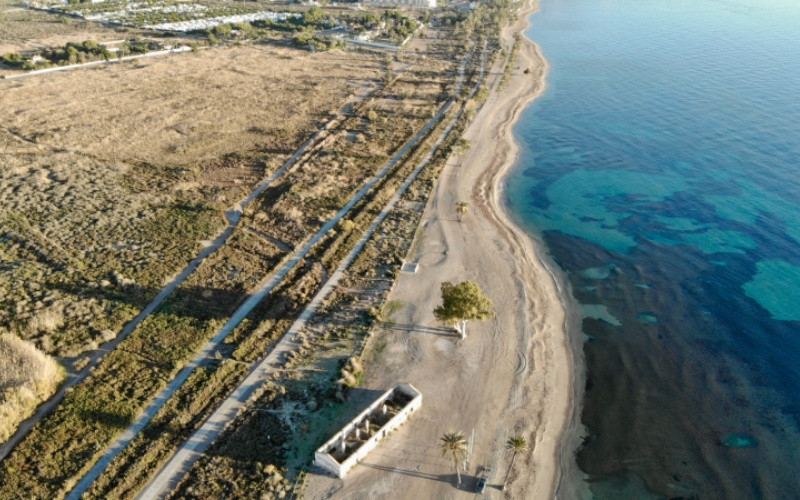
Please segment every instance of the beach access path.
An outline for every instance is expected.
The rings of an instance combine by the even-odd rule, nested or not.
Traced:
[[[402,492],[402,498],[472,498],[479,477],[488,476],[485,498],[553,498],[566,463],[572,461],[572,455],[564,452],[562,436],[574,410],[573,347],[566,334],[567,315],[560,298],[560,284],[540,256],[530,237],[512,223],[505,210],[501,182],[518,155],[511,129],[523,107],[544,90],[547,65],[532,43],[523,43],[508,86],[497,92],[497,83],[503,75],[503,60],[492,69],[494,90],[463,136],[472,144],[463,159],[451,158],[443,172],[423,216],[422,230],[414,259],[420,264],[417,274],[401,274],[389,299],[399,301],[404,307],[392,317],[397,324],[378,334],[386,346],[367,362],[366,388],[382,390],[401,381],[411,383],[423,393],[424,405],[408,422],[389,436],[342,480],[312,472],[308,477],[303,496],[310,499],[340,498],[353,499],[390,498]],[[476,282],[495,303],[496,318],[469,325],[467,338],[429,328],[437,325],[432,309],[441,303],[440,286],[443,281],[459,282],[467,279]],[[468,440],[474,433],[473,452],[458,488],[451,460],[442,456],[439,438],[451,429],[462,431]],[[523,435],[529,443],[529,453],[518,456],[505,493],[500,491],[508,462],[504,441],[511,435]],[[525,7],[518,22],[503,32],[507,52],[513,42],[513,34],[523,31],[536,4]],[[471,211],[458,223],[454,206],[461,200],[468,201]]]
[[[100,363],[105,355],[113,350],[135,330],[137,326],[155,311],[161,303],[192,275],[201,263],[213,253],[225,245],[237,227],[245,208],[266,189],[302,160],[305,154],[327,136],[330,130],[335,129],[355,103],[368,97],[374,93],[374,88],[348,101],[338,113],[324,124],[291,155],[277,170],[257,184],[249,194],[229,208],[224,214],[228,224],[209,241],[202,248],[188,264],[174,276],[168,279],[164,286],[148,304],[130,321],[126,323],[114,339],[102,345],[90,355],[88,362],[78,372],[68,373],[67,380],[53,396],[39,406],[34,414],[19,425],[15,433],[4,443],[0,446],[0,460],[4,459],[13,449],[31,430],[35,425],[54,409],[63,399],[67,391],[88,377],[94,367]]]
[[[337,214],[323,225],[303,246],[292,253],[277,269],[270,273],[258,290],[247,299],[215,335],[199,352],[155,398],[145,409],[141,415],[107,448],[106,452],[78,482],[66,497],[70,500],[78,499],[100,475],[110,462],[143,430],[156,414],[182,385],[196,368],[219,351],[225,339],[252,310],[258,304],[273,290],[277,287],[323,237],[336,226],[363,197],[404,158],[407,153],[442,119],[453,104],[455,99],[451,99],[430,119],[416,135],[400,148],[382,168],[370,179],[361,188]],[[472,55],[471,50],[465,56],[458,70],[455,93],[457,95],[462,91],[465,68]],[[248,203],[257,196],[257,192],[247,199]],[[213,437],[209,437],[205,446],[209,445]],[[239,215],[232,218],[238,223]]]
[[[460,113],[453,117],[437,140],[381,211],[340,265],[331,275],[309,304],[266,358],[252,368],[249,375],[186,442],[180,448],[141,493],[137,498],[144,500],[166,497],[180,482],[183,477],[214,441],[245,407],[248,400],[254,391],[270,380],[285,359],[286,354],[297,350],[301,344],[295,339],[304,329],[307,324],[325,303],[330,294],[337,288],[346,271],[354,261],[374,232],[395,207],[405,192],[423,168],[427,166],[436,152],[457,122]],[[463,77],[463,65],[459,80],[459,91]],[[445,111],[451,107],[454,101],[450,101],[445,107]]]

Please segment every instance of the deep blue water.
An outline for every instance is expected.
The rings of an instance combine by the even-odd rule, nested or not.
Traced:
[[[582,331],[587,374],[582,420],[587,438],[575,455],[595,497],[800,498],[800,95],[800,0],[542,0],[541,12],[533,16],[528,36],[539,44],[550,65],[547,93],[528,108],[515,131],[524,151],[506,189],[511,210],[543,242],[554,261],[563,269],[583,316]]]

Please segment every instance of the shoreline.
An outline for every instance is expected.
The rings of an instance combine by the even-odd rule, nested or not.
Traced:
[[[541,493],[549,497],[582,498],[586,493],[582,487],[585,474],[579,470],[573,455],[580,443],[580,435],[583,428],[580,420],[585,372],[580,338],[571,334],[580,323],[580,317],[570,298],[569,284],[547,254],[543,242],[523,229],[521,221],[511,212],[505,197],[505,188],[512,173],[519,164],[521,148],[515,137],[514,130],[525,110],[546,91],[549,66],[538,45],[525,34],[531,25],[530,17],[540,10],[539,0],[531,0],[520,10],[518,20],[505,28],[513,34],[520,34],[522,42],[511,80],[505,89],[493,92],[493,96],[499,101],[494,112],[505,116],[497,129],[487,136],[500,139],[493,142],[495,151],[487,154],[494,157],[494,161],[479,178],[473,189],[473,198],[482,200],[493,214],[485,213],[498,227],[506,229],[510,238],[519,244],[524,255],[519,264],[528,268],[528,287],[546,274],[551,288],[548,299],[564,314],[559,333],[562,339],[554,338],[551,347],[562,363],[554,367],[555,373],[543,374],[561,380],[556,386],[566,391],[563,398],[548,394],[542,403],[551,403],[545,419],[536,430],[537,441],[533,453],[533,463],[552,469],[552,484],[547,492],[535,487],[525,491],[538,498]],[[529,477],[528,486],[533,486],[534,474]],[[537,378],[535,369],[527,379]],[[528,75],[522,73],[521,68],[531,69]]]
[[[403,490],[403,498],[471,498],[479,477],[487,477],[489,498],[576,498],[583,483],[573,455],[578,445],[578,422],[583,373],[579,357],[579,341],[568,334],[579,318],[569,305],[567,287],[544,251],[515,221],[505,204],[504,187],[509,174],[518,164],[520,147],[512,133],[523,110],[545,91],[548,66],[537,46],[524,36],[507,85],[497,90],[505,71],[505,59],[495,61],[485,82],[491,94],[461,136],[471,144],[463,155],[451,155],[430,195],[419,227],[415,248],[406,259],[419,265],[419,272],[399,274],[388,300],[402,305],[391,319],[403,328],[384,328],[367,345],[365,390],[383,390],[400,382],[412,383],[424,396],[421,410],[342,480],[312,474],[304,494],[309,498],[378,498]],[[470,324],[466,339],[442,330],[432,311],[441,302],[440,287],[444,281],[475,281],[495,303],[495,318]],[[452,429],[469,438],[473,450],[458,482],[451,463],[442,454],[438,438]],[[525,34],[531,14],[538,10],[538,0],[528,0],[519,10],[516,18],[501,30],[501,44],[509,51],[516,33]],[[511,459],[504,442],[512,435],[524,436],[530,451],[517,457],[505,491],[501,490]],[[459,221],[454,215],[457,202],[467,201],[471,211]]]

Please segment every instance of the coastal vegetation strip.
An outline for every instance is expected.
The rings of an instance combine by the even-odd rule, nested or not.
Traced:
[[[391,321],[391,315],[401,304],[380,304],[410,247],[424,202],[447,156],[457,147],[457,131],[434,156],[430,165],[425,163],[432,159],[428,155],[415,172],[421,174],[403,195],[401,204],[391,212],[375,237],[371,238],[347,274],[347,278],[318,317],[313,318],[313,327],[303,331],[296,351],[287,356],[283,369],[274,375],[275,382],[266,384],[260,395],[251,398],[249,407],[226,431],[224,439],[219,439],[211,450],[194,468],[173,496],[196,498],[219,494],[222,484],[234,484],[241,495],[252,496],[261,486],[280,496],[291,487],[295,496],[302,487],[303,467],[308,463],[312,450],[328,437],[325,429],[331,426],[331,417],[341,412],[343,396],[348,387],[362,383],[365,376],[357,357],[363,348],[364,334],[370,331],[369,325],[373,320]],[[461,131],[467,116],[459,112],[439,138],[443,140],[454,123]],[[470,95],[474,95],[480,82],[480,77]],[[286,480],[300,472],[295,482]],[[468,103],[463,109],[475,109]],[[391,279],[375,279],[383,275]]]
[[[399,103],[394,100],[395,98],[390,99],[387,97],[380,101],[375,103],[375,107],[371,109],[367,109],[365,114],[361,116],[360,121],[355,129],[357,131],[362,130],[353,134],[348,132],[339,136],[336,141],[330,141],[339,143],[340,145],[359,141],[359,134],[363,133],[366,138],[372,138],[376,134],[379,139],[383,133],[383,139],[390,142],[393,137],[396,141],[398,130],[392,128],[391,133],[387,133],[388,131],[387,126],[397,124],[388,117],[393,117],[398,116],[397,111],[401,109],[403,110],[402,116],[406,116],[406,119],[414,117],[416,112],[421,117],[430,112],[430,110],[418,104],[414,105],[410,108],[401,108]],[[444,93],[446,96],[447,86],[442,88],[440,81],[434,81],[426,87],[415,83],[415,81],[401,78],[392,77],[393,88],[397,96],[401,96],[406,99],[412,99],[410,100],[419,99],[423,102],[426,97],[441,95]],[[181,316],[187,311],[181,308],[191,301],[192,292],[182,297],[183,303],[179,300],[174,303],[170,301],[163,310],[158,312],[169,312],[178,313],[169,318],[164,318],[166,322],[162,325],[151,329],[150,339],[155,340],[154,348],[157,349],[159,348],[158,342],[162,339],[158,339],[158,334],[166,330],[172,330],[173,325],[179,325],[178,331],[181,331],[180,324],[186,320]],[[209,323],[205,326],[211,326],[213,330],[212,322],[219,319],[214,311],[210,311],[212,318],[194,318],[189,322],[193,324],[186,332],[189,337],[177,338],[176,341],[179,342],[188,338],[196,338],[198,332],[201,337],[208,334],[204,332],[210,331],[206,328],[201,328],[202,324]],[[145,361],[149,362],[151,367],[155,365],[159,370],[164,369],[168,371],[176,369],[178,365],[174,365],[170,359],[177,359],[181,357],[174,358],[172,354],[169,354],[169,349],[168,347],[166,357],[161,358],[157,356],[153,359],[146,359]],[[257,245],[258,243],[243,237],[237,246],[238,250],[243,252],[249,256],[254,251],[252,245]],[[248,347],[243,350],[238,354],[245,357],[250,356],[256,356],[259,349],[263,347],[259,342],[251,342]],[[112,375],[120,375],[119,388],[122,389],[129,385],[131,379],[129,375],[125,375],[126,370],[120,371],[119,370]],[[434,52],[429,53],[429,58],[432,54],[435,56],[433,64],[441,64],[450,57],[445,49],[442,53],[438,55]],[[308,277],[311,281],[308,283],[312,283],[320,279],[312,274],[322,271],[312,265],[310,266],[304,266],[303,271],[307,273],[313,271]],[[147,165],[136,165],[137,169],[136,171],[137,175],[145,174],[146,175],[152,175],[153,171],[152,167]],[[286,199],[293,198],[293,196],[284,196],[288,191],[277,191],[269,193],[273,196],[273,200],[277,202]],[[300,211],[304,208],[315,208],[310,206],[304,206],[303,199],[297,200],[293,201],[287,201],[284,203],[294,203]],[[60,439],[62,444],[67,434],[53,433],[57,442],[51,449],[59,446],[58,442]],[[303,223],[304,228],[300,228],[300,233],[304,232],[311,229],[313,225],[319,223],[308,220],[308,224]],[[202,290],[198,288],[199,299],[199,303],[206,303],[209,299],[214,297],[213,292],[211,297],[203,297]],[[239,338],[243,342],[241,346],[237,346],[237,350],[243,346],[249,340],[253,339],[254,337],[243,334]],[[430,78],[432,74],[430,69],[426,69],[422,72],[418,72],[414,77],[418,78],[424,73],[426,78]],[[249,286],[246,275],[241,281],[237,278],[235,282],[240,283],[243,288]],[[142,345],[132,345],[134,352],[144,353],[144,349]],[[238,155],[232,159],[236,161],[251,161],[245,156]],[[366,129],[362,126],[374,123],[380,124],[380,127],[376,126],[374,130]],[[122,399],[126,398],[128,393],[117,392],[114,398]],[[132,179],[131,188],[138,189],[136,184],[143,181],[140,179]],[[257,333],[256,337],[265,338],[264,335],[268,335],[268,332],[252,332]],[[298,239],[293,243],[297,244],[303,240],[302,234],[297,233]],[[333,246],[337,245],[336,241],[342,241],[340,240],[332,239],[327,241]],[[88,403],[90,394],[84,391],[82,398],[86,398]],[[347,224],[343,224],[342,228],[346,232],[350,229]],[[60,459],[66,461],[65,458],[72,455],[70,451]],[[145,379],[150,378],[147,372],[141,372]],[[255,211],[244,214],[246,218],[257,212]],[[123,421],[115,418],[109,418],[120,424]],[[299,190],[290,194],[298,194],[302,195],[303,191]],[[318,193],[325,199],[325,190]],[[228,297],[232,300],[236,296],[235,292]],[[279,308],[276,316],[281,316],[282,312]],[[340,189],[344,186],[333,186],[333,189]],[[26,470],[24,463],[19,470]],[[213,279],[213,275],[207,275],[207,279]],[[99,368],[102,373],[105,362]],[[111,382],[113,378],[105,378],[106,381]],[[101,427],[107,423],[100,420]],[[248,218],[248,221],[255,221],[255,218]],[[303,286],[300,286],[300,293],[303,293]],[[269,250],[267,254],[271,254],[275,250]],[[335,261],[331,261],[331,266],[335,266]],[[127,277],[122,277],[119,282],[124,283],[123,279]],[[199,323],[194,324],[193,323],[194,320],[199,320]],[[151,389],[145,388],[143,394]],[[5,461],[3,465],[4,468],[9,461]],[[318,195],[314,195],[314,199],[319,199]],[[260,225],[264,226],[264,220],[262,220]],[[233,262],[237,260],[234,254]],[[197,333],[191,333],[189,330],[193,330]],[[21,465],[19,461],[16,461],[17,465]],[[420,61],[414,61],[415,63],[420,64]],[[416,110],[414,113],[410,113],[411,110]],[[281,210],[280,213],[285,213],[285,210]],[[399,132],[407,133],[401,129]],[[280,223],[287,222],[282,219]],[[136,359],[137,355],[130,358]],[[47,464],[42,465],[47,469]],[[294,242],[289,239],[290,244]],[[254,276],[248,272],[247,275]],[[99,396],[103,395],[101,390]],[[148,187],[152,188],[152,183]],[[310,189],[311,184],[307,184]],[[256,254],[260,251],[256,249]],[[78,439],[83,439],[79,435]],[[242,257],[244,260],[248,257]],[[216,307],[220,304],[214,304]],[[163,353],[154,353],[159,355]],[[35,487],[33,491],[38,490]],[[13,454],[10,459],[14,458]],[[54,483],[58,482],[57,478]],[[446,64],[443,68],[447,68]],[[280,323],[279,319],[276,323]],[[24,442],[22,446],[26,446]],[[370,113],[371,110],[375,113]],[[442,59],[435,59],[440,57]],[[96,423],[91,425],[98,425]],[[402,106],[406,106],[404,103]],[[324,203],[328,203],[326,200]],[[254,223],[253,225],[259,225]],[[133,394],[136,398],[136,394]],[[131,406],[133,409],[135,406]],[[26,474],[20,474],[23,476]],[[80,453],[74,454],[79,455]]]
[[[447,140],[462,113],[458,111],[442,129],[431,135],[432,145],[419,150],[422,155],[414,169],[386,204],[328,280],[317,293],[301,315],[300,319],[294,323],[280,343],[286,343],[283,353],[273,350],[267,358],[252,369],[250,376],[227,401],[229,407],[221,407],[197,432],[194,436],[202,436],[202,441],[192,438],[191,452],[187,451],[186,444],[181,450],[182,454],[175,457],[169,464],[169,469],[161,472],[153,482],[152,490],[146,490],[145,495],[154,495],[164,493],[161,489],[177,482],[196,459],[196,453],[202,453],[219,433],[217,427],[219,422],[228,421],[231,415],[237,413],[249,397],[251,392],[265,382],[265,378],[276,374],[275,367],[297,356],[296,349],[301,346],[295,340],[305,328],[311,316],[320,312],[320,306],[329,296],[368,242],[373,242],[372,237],[376,230],[387,218],[423,169],[427,167],[443,142]],[[358,384],[359,362],[351,359],[348,375],[351,384]],[[394,260],[395,265],[400,265],[400,258]]]
[[[517,61],[519,51],[521,42],[521,35],[517,33],[514,36],[514,42],[512,46],[506,63],[504,69],[504,73],[499,85],[499,89],[502,89],[506,87],[510,81],[514,67]]]
[[[131,245],[122,245],[123,251],[147,248],[152,256],[157,248],[138,237],[168,238],[174,250],[192,250],[197,240],[207,237],[209,228],[196,233],[191,229],[191,217],[204,216],[201,220],[222,221],[218,210],[198,210],[190,206],[179,212],[169,212],[159,219],[164,227],[148,225],[132,234],[119,231],[102,233],[102,219],[89,219],[90,225],[79,234],[64,233],[59,217],[70,218],[70,208],[62,206],[58,217],[50,218],[40,226],[45,232],[31,226],[29,219],[10,213],[4,228],[8,230],[0,247],[13,264],[0,278],[0,284],[12,287],[18,293],[6,295],[6,300],[17,300],[8,318],[10,327],[25,336],[33,336],[46,349],[52,349],[51,338],[58,342],[71,342],[69,326],[86,329],[86,325],[102,330],[98,338],[85,345],[84,349],[96,349],[101,341],[104,348],[74,360],[72,364],[77,373],[71,374],[67,384],[49,401],[36,412],[37,420],[49,412],[70,387],[86,377],[104,353],[113,348],[128,335],[188,278],[208,255],[227,242],[239,218],[229,221],[228,229],[202,249],[183,271],[161,288],[149,304],[117,334],[116,327],[131,317],[135,307],[141,307],[155,292],[145,287],[141,276],[123,267],[127,261],[108,249],[92,258],[92,266],[111,265],[114,270],[108,280],[84,283],[80,279],[68,286],[65,278],[81,278],[75,272],[91,272],[83,262],[70,257],[75,246],[79,247],[86,238],[97,244],[108,238],[115,238],[117,250],[124,238],[133,238]],[[341,122],[341,117],[334,117],[277,170],[260,184],[242,201],[234,205],[242,209],[299,158],[312,143],[326,134],[328,129]],[[10,175],[4,187],[18,196],[7,197],[6,209],[24,206],[24,190],[16,189],[14,174],[37,168],[35,163],[28,167],[31,157],[9,157]],[[58,274],[31,275],[29,268],[43,252],[56,252],[63,260],[55,270]],[[250,250],[257,256],[260,251],[237,235],[225,260],[235,266],[247,262]],[[155,274],[157,281],[174,272],[166,266],[181,262],[167,253],[154,262],[147,262],[146,270]],[[66,294],[63,298],[58,295],[59,288],[46,290],[29,316],[21,299],[29,293],[36,294],[43,285],[61,283]],[[80,185],[79,164],[74,164],[68,176],[58,168],[57,160],[48,174],[68,187]],[[134,174],[147,185],[142,191],[153,191],[162,175],[153,164],[141,169],[135,169]],[[29,431],[32,422],[27,422],[0,450],[3,457]],[[72,317],[83,310],[76,308],[75,296],[88,298],[93,315]],[[112,307],[119,304],[130,316],[106,313],[94,306],[97,300]],[[96,196],[92,190],[85,192],[93,196],[92,204],[97,205],[103,195],[122,197],[126,191],[115,185],[116,189]],[[48,210],[50,195],[59,193],[45,188],[39,194],[39,209]],[[241,153],[232,158],[241,162],[250,160]],[[135,192],[141,189],[135,184],[121,186]],[[31,249],[35,254],[18,253],[19,248]],[[266,245],[267,255],[275,252],[273,245]],[[113,217],[126,215],[123,207],[119,214],[111,213]],[[139,219],[143,214],[140,204],[133,203],[135,209],[139,205]],[[47,119],[57,123],[57,114]],[[151,286],[154,290],[159,283],[153,280]],[[25,279],[15,278],[20,273],[24,273]],[[36,319],[48,317],[46,323]],[[92,247],[82,246],[83,252]]]
[[[226,305],[231,302],[213,291],[204,297],[200,288],[195,294],[189,287],[187,294],[180,294],[174,300],[166,301],[159,312],[141,325],[139,332],[126,341],[125,349],[114,351],[100,367],[100,371],[90,379],[91,391],[77,389],[69,394],[52,418],[46,419],[40,427],[36,429],[27,442],[39,441],[35,436],[56,436],[54,445],[58,448],[58,442],[80,442],[83,453],[89,453],[93,442],[100,443],[119,432],[119,425],[131,417],[144,399],[159,386],[164,375],[156,375],[165,370],[166,375],[179,368],[181,358],[199,346],[198,342],[217,328]],[[59,422],[74,431],[83,426],[67,415],[73,411],[78,411],[77,415],[84,415],[80,420],[87,424],[86,429],[69,439],[65,434],[61,438],[51,425],[59,426]],[[115,399],[118,403],[111,408],[103,406],[105,414],[92,413],[98,419],[87,419],[83,411],[91,400],[98,402]],[[2,464],[7,471],[16,469],[12,462],[25,461],[22,449],[27,447],[25,442]],[[135,391],[120,393],[135,372],[138,379],[152,379],[154,383],[139,383]],[[71,469],[77,462],[62,458],[57,468]],[[73,448],[63,448],[59,451],[74,456],[82,453]],[[175,336],[166,340],[161,333],[166,330],[174,331]],[[297,203],[303,200],[291,196],[283,198],[288,203]],[[112,368],[115,379],[102,377],[98,373],[107,373]],[[386,138],[395,137],[404,130],[393,126],[393,133]],[[197,313],[197,304],[206,304],[201,315]],[[83,400],[86,404],[67,404],[74,399]],[[390,123],[378,115],[376,119],[385,124]],[[108,387],[111,391],[106,398],[103,387]],[[298,231],[295,243],[299,243],[302,237]],[[280,210],[281,214],[292,213],[292,210]],[[407,85],[401,78],[397,86]],[[14,476],[24,481],[24,474]],[[279,192],[272,192],[272,196],[284,194]],[[308,219],[312,226],[319,224]],[[134,367],[133,372],[123,367]],[[114,417],[107,413],[113,409]],[[42,485],[36,485],[33,490],[37,490]],[[92,461],[87,455],[84,460]],[[238,283],[245,283],[238,277]],[[237,283],[230,283],[235,288]],[[375,132],[382,130],[379,126]]]
[[[407,169],[408,161],[405,157],[408,150],[419,150],[418,142],[424,137],[431,137],[437,129],[435,127],[449,108],[449,103],[427,123],[407,145],[397,152],[372,181],[368,182],[335,217],[330,220],[317,234],[319,238],[327,238],[331,228],[336,227],[341,235],[335,234],[328,239],[334,243],[324,245],[318,252],[319,260],[327,266],[334,266],[354,244],[359,248],[356,236],[364,218],[370,216],[392,190],[392,186],[401,179],[402,171]],[[227,336],[226,332],[240,321],[242,317],[249,316],[252,306],[247,304],[258,304],[276,287],[284,286],[281,280],[294,274],[294,268],[303,257],[308,263],[308,255],[315,247],[316,237],[310,241],[292,258],[288,260],[283,269],[279,271],[233,315],[230,321],[217,336],[214,341],[215,345],[204,348],[203,352],[209,352],[218,348]],[[169,396],[174,389],[172,385],[166,389],[164,394],[157,397],[154,404],[145,411],[145,416],[134,425],[138,432]],[[202,359],[202,355],[180,373],[177,379],[179,385]],[[108,454],[93,468],[88,477],[96,476],[113,456]],[[112,446],[111,453],[115,454],[130,441],[131,437],[123,436],[122,441]],[[70,494],[77,497],[89,485],[82,480],[78,487]],[[370,191],[374,193],[372,198],[360,203],[365,194]],[[340,224],[346,214],[348,224]],[[463,78],[464,67],[462,66],[459,79]],[[336,273],[332,268],[325,274]],[[295,317],[287,313],[286,318]],[[385,176],[391,170],[391,177]],[[237,357],[238,349],[232,355]],[[321,280],[327,282],[330,278]]]

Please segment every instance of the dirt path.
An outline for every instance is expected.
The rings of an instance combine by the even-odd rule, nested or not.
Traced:
[[[460,114],[452,119],[431,149],[419,163],[371,224],[364,234],[293,324],[266,358],[254,367],[248,376],[175,454],[137,498],[142,499],[163,498],[178,485],[180,481],[213,442],[224,430],[227,423],[234,420],[254,391],[271,378],[288,352],[294,351],[300,346],[296,341],[297,335],[302,332],[308,322],[324,304],[327,298],[337,287],[345,272],[356,258],[377,228],[394,208],[413,181],[428,163],[457,122]]]
[[[405,305],[393,318],[404,327],[385,331],[386,347],[368,365],[368,388],[382,390],[400,381],[412,383],[423,393],[423,406],[406,425],[393,433],[342,480],[310,474],[305,493],[306,498],[365,499],[391,497],[437,499],[471,497],[479,477],[485,473],[490,481],[484,495],[495,498],[553,498],[562,471],[562,434],[573,411],[573,354],[565,327],[567,316],[560,300],[560,285],[540,258],[530,238],[511,222],[503,206],[502,179],[517,158],[511,128],[525,104],[543,92],[547,66],[535,46],[523,43],[510,84],[502,91],[493,93],[464,135],[472,144],[462,163],[451,158],[425,211],[418,273],[401,275],[390,298]],[[469,325],[469,336],[463,341],[456,335],[436,331],[432,309],[441,302],[439,288],[443,281],[461,281],[467,279],[477,282],[494,301],[497,315],[492,321]],[[450,462],[443,456],[437,439],[449,429],[461,430],[468,439],[474,431],[473,452],[460,487],[455,487],[456,475]],[[508,435],[523,435],[532,451],[518,458],[505,494],[500,491],[508,462],[503,443]],[[515,25],[503,33],[508,48],[514,33],[522,31],[532,10],[529,6]],[[462,223],[456,221],[455,203],[468,199],[471,210]],[[498,78],[504,70],[499,64],[492,71]]]
[[[221,349],[223,341],[262,300],[283,281],[290,272],[331,229],[348,214],[351,209],[413,148],[446,113],[455,101],[449,100],[429,121],[417,134],[395,153],[392,157],[351,199],[348,203],[300,248],[283,261],[282,265],[268,276],[259,289],[250,296],[234,313],[221,329],[157,396],[138,418],[110,445],[106,452],[98,461],[79,481],[69,494],[67,499],[78,499],[100,475],[108,464],[130,443],[189,377],[195,369]],[[232,232],[239,219],[244,206],[255,198],[267,185],[261,185],[246,198],[241,207],[229,213],[228,218],[231,224],[229,230]],[[457,90],[461,89],[466,65],[472,53],[468,53],[459,69]],[[313,137],[304,145],[304,149],[315,141]],[[302,152],[298,150],[292,158],[299,158]]]
[[[276,171],[257,185],[250,194],[224,213],[229,225],[219,233],[175,276],[169,280],[153,299],[135,318],[128,322],[113,340],[103,345],[91,355],[87,364],[79,371],[71,376],[51,398],[39,406],[35,414],[23,422],[12,437],[0,446],[0,460],[4,459],[23,438],[29,433],[33,426],[53,410],[61,401],[68,390],[85,379],[106,354],[114,349],[135,330],[138,325],[157,309],[159,305],[183,283],[209,255],[224,246],[236,228],[244,209],[262,192],[295,165],[306,151],[326,136],[328,131],[343,118],[345,112],[341,111],[331,119],[294,152],[292,156]],[[347,103],[343,109],[347,109],[352,105],[352,101]]]
[[[37,70],[28,71],[24,73],[5,75],[0,78],[8,80],[24,78],[57,72],[88,68],[102,65],[126,62],[144,58],[164,56],[189,52],[193,49],[187,46],[177,48],[151,52],[143,54],[90,62],[63,66],[58,66]]]

